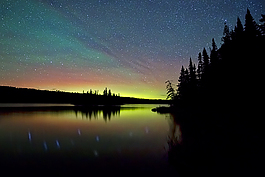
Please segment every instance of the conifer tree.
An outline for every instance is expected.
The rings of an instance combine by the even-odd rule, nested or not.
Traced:
[[[205,73],[208,67],[209,63],[209,57],[205,48],[204,47],[202,55],[203,61],[203,73]]]
[[[189,82],[189,78],[190,78],[188,69],[186,68],[184,72],[185,83],[188,84]]]
[[[185,87],[185,73],[184,68],[182,65],[181,70],[178,82],[180,82],[178,84],[177,95],[180,100],[183,96],[183,94]]]
[[[212,47],[210,57],[210,61],[211,65],[216,65],[218,59],[217,56],[217,48],[214,38],[212,38]]]
[[[190,57],[189,70],[189,81],[191,85],[196,85],[196,69],[195,64],[194,66]]]
[[[198,55],[198,67],[197,71],[198,75],[198,79],[200,82],[202,74],[203,70],[203,65],[201,51]]]
[[[244,30],[243,26],[239,17],[237,17],[237,24],[234,31],[235,31],[235,39],[238,40],[242,38],[243,30]]]
[[[258,27],[251,14],[250,13],[249,9],[247,9],[247,14],[245,16],[245,32],[247,39],[254,39],[254,38],[259,36],[260,34],[259,29],[258,31]]]
[[[109,88],[108,95],[109,96],[111,96],[111,90]]]
[[[231,33],[230,33],[228,25],[226,23],[225,21],[224,26],[225,24],[223,33],[224,37],[222,37],[222,41],[224,42],[224,45],[229,44],[229,43],[231,40]]]
[[[188,93],[187,97],[188,96],[190,100],[195,99],[197,92],[197,83],[196,68],[195,64],[193,64],[191,59],[190,57],[189,70],[189,79],[187,87],[188,87],[187,90],[188,88]],[[192,104],[191,101],[190,104]]]
[[[106,96],[107,96],[108,91],[107,88],[108,87],[106,87],[103,92],[103,95]]]
[[[168,80],[164,83],[168,84],[166,86],[167,94],[167,98],[166,99],[174,100],[175,98],[175,91],[172,85],[172,83]]]

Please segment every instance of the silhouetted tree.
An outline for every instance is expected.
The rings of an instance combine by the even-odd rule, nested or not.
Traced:
[[[200,81],[202,76],[203,70],[203,65],[201,51],[198,55],[198,67],[197,71],[198,75],[198,80]]]
[[[190,57],[189,70],[189,75],[188,90],[189,94],[188,92],[189,100],[194,100],[197,95],[197,81],[196,68],[195,64],[193,64],[191,59]],[[189,103],[192,104],[192,101]]]
[[[224,26],[225,24],[223,32],[223,36],[221,40],[223,41],[223,45],[229,45],[231,40],[231,33],[227,24],[226,23],[225,21]]]
[[[109,96],[111,96],[111,90],[109,88],[108,95]]]
[[[189,78],[190,78],[188,69],[186,68],[184,72],[185,83],[188,84],[189,82]]]
[[[107,96],[108,92],[108,91],[107,87],[106,87],[103,92],[103,95],[106,96]]]
[[[175,98],[175,90],[172,85],[172,83],[168,80],[164,83],[168,84],[166,86],[167,94],[167,98],[166,99],[174,100]]]
[[[183,98],[183,94],[186,88],[185,87],[186,80],[184,79],[186,79],[185,76],[185,71],[183,66],[182,65],[180,75],[178,81],[179,83],[178,84],[177,95],[179,99],[182,99]]]
[[[217,52],[217,48],[214,38],[212,38],[212,47],[210,57],[210,61],[211,65],[216,65],[216,64],[218,60]]]
[[[254,20],[251,14],[250,13],[249,9],[247,9],[247,14],[245,16],[245,33],[247,40],[249,40],[254,39],[260,35],[260,33],[258,29],[258,26]]]
[[[189,74],[190,80],[190,82],[192,82],[196,80],[196,67],[197,66],[193,65],[191,58],[190,59],[189,66],[189,70],[190,76]]]
[[[184,84],[183,82],[184,87],[183,92],[183,96],[188,102],[189,98],[188,100],[189,94],[188,96],[189,92],[189,84],[190,78],[188,69],[186,68],[184,72]]]
[[[209,64],[209,57],[205,48],[204,47],[202,55],[203,61],[203,75],[206,71],[207,73],[207,71]]]
[[[244,29],[240,19],[241,18],[237,17],[237,26],[236,24],[235,28],[234,32],[235,30],[235,35],[234,39],[236,40],[240,40],[242,38],[243,32]]]
[[[193,90],[197,85],[197,81],[196,68],[195,64],[193,64],[191,59],[190,57],[189,70],[189,84],[192,89]]]

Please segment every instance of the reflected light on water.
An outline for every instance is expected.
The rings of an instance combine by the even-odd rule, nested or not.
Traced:
[[[0,152],[8,155],[17,160],[22,155],[26,155],[28,159],[33,159],[34,163],[40,163],[42,162],[34,157],[48,158],[48,159],[59,156],[59,160],[62,158],[75,158],[74,162],[77,164],[81,163],[85,160],[89,164],[99,164],[108,168],[119,165],[128,168],[133,167],[141,169],[143,167],[153,169],[166,168],[167,162],[165,157],[167,153],[164,148],[167,144],[167,138],[170,134],[169,127],[164,115],[162,115],[151,112],[151,108],[139,108],[129,109],[123,108],[119,110],[114,110],[114,114],[111,110],[96,110],[78,110],[74,109],[58,110],[40,109],[20,110],[0,111]]]
[[[56,140],[56,145],[59,149],[60,147],[60,145],[58,140]]]
[[[48,149],[48,147],[46,141],[43,142],[44,150],[47,151]]]
[[[96,136],[96,141],[99,142],[99,136]]]
[[[80,129],[77,130],[79,136],[80,134],[81,136],[81,132]]]
[[[32,133],[28,132],[28,138],[30,142],[31,140],[31,134]]]

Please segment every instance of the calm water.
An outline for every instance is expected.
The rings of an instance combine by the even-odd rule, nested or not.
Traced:
[[[58,167],[63,168],[76,168],[80,165],[83,169],[100,170],[104,169],[115,171],[119,170],[146,172],[160,172],[163,174],[174,172],[167,162],[167,144],[169,137],[174,136],[175,127],[170,115],[158,114],[150,110],[158,105],[128,105],[115,109],[99,109],[95,110],[77,109],[73,107],[66,107],[62,108],[37,106],[29,108],[11,108],[9,104],[9,108],[1,108],[0,113],[0,151],[3,157],[2,163],[10,165],[15,165],[22,168],[41,167],[49,169]]]

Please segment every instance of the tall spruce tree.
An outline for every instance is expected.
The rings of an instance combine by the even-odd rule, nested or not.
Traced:
[[[235,31],[235,38],[236,40],[240,40],[242,38],[243,32],[244,29],[240,19],[241,18],[237,17],[237,24],[234,31]]]
[[[109,88],[108,95],[108,96],[112,96],[111,91]]]
[[[189,79],[190,85],[194,86],[192,87],[196,86],[196,69],[195,64],[194,66],[190,57],[189,68]]]
[[[188,92],[189,98],[190,100],[194,100],[196,98],[197,92],[197,81],[196,68],[195,64],[193,64],[191,59],[190,57],[189,70],[189,81],[188,85],[189,89],[188,87],[189,94]],[[190,103],[192,103],[191,101]]]
[[[185,88],[183,93],[183,97],[188,100],[189,94],[189,89],[190,77],[188,69],[186,68],[184,72],[184,79],[185,77],[184,88]]]
[[[107,87],[106,87],[103,92],[103,95],[106,96],[107,96],[108,91]]]
[[[203,70],[203,65],[201,51],[198,55],[198,67],[197,71],[198,75],[198,80],[200,81],[202,76]]]
[[[167,98],[166,99],[174,100],[175,98],[175,90],[172,85],[172,83],[168,80],[164,83],[168,84],[166,86],[167,94]]]
[[[215,42],[214,38],[212,38],[212,47],[210,55],[210,62],[213,67],[214,64],[215,66],[218,60],[217,51],[217,46]]]
[[[184,67],[182,65],[180,75],[178,81],[179,82],[178,85],[177,91],[177,95],[179,99],[183,99],[183,93],[184,93],[186,88],[185,87],[186,82],[185,73]]]
[[[208,84],[209,80],[209,57],[207,53],[205,48],[204,48],[202,53],[203,63],[203,67],[202,78],[200,82],[201,86],[201,89],[200,89],[203,93],[203,97],[205,97],[205,96],[208,91],[207,92],[208,88],[207,87],[209,86],[207,86],[209,83]]]
[[[188,69],[186,68],[184,73],[185,83],[188,84],[189,82],[189,78],[190,78]]]
[[[204,47],[202,55],[203,61],[203,73],[208,72],[206,70],[208,69],[209,63],[209,57],[205,48]]]
[[[247,10],[247,14],[245,16],[245,28],[244,28],[246,36],[248,40],[250,39],[254,39],[260,35],[260,30],[259,32],[258,26],[254,20],[248,8]]]
[[[230,44],[229,43],[231,40],[231,33],[230,33],[228,25],[227,25],[225,21],[224,26],[225,24],[223,34],[224,35],[221,40],[224,42],[224,45]]]

